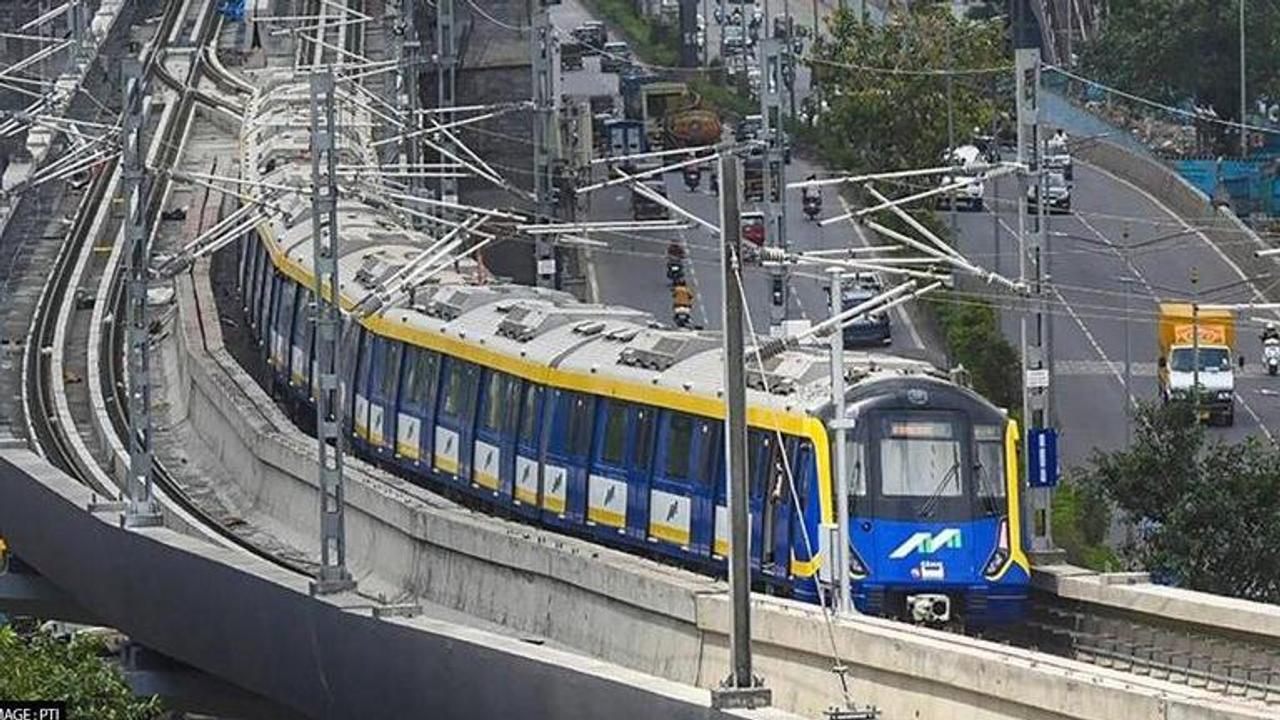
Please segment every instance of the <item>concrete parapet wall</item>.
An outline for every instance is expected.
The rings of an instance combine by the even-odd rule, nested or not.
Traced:
[[[355,460],[346,478],[348,559],[363,587],[406,598],[417,597],[604,660],[679,682],[709,687],[720,683],[728,669],[729,604],[725,586],[717,581],[585,542],[466,510]],[[1262,718],[1266,714],[1206,692],[1021,650],[872,618],[826,620],[820,608],[786,600],[756,597],[753,634],[758,671],[773,689],[778,708],[814,717],[841,700],[840,684],[832,671],[834,650],[850,668],[851,688],[858,702],[877,704],[889,718],[1059,719]],[[194,274],[178,280],[178,325],[172,339],[179,344],[182,390],[191,393],[189,421],[254,504],[253,514],[303,547],[312,548],[318,522],[313,444],[293,427],[222,347],[206,267],[198,266]],[[197,305],[211,321],[202,325]]]
[[[1098,573],[1066,565],[1037,567],[1033,576],[1033,584],[1062,598],[1141,614],[1190,626],[1199,626],[1217,633],[1227,633],[1247,637],[1260,644],[1280,647],[1280,606],[1153,584],[1145,573]]]
[[[1200,229],[1199,235],[1212,245],[1219,254],[1246,277],[1255,277],[1270,273],[1280,273],[1280,261],[1272,257],[1259,258],[1253,253],[1269,247],[1227,207],[1214,207],[1210,199],[1172,169],[1156,160],[1137,155],[1111,142],[1096,140],[1082,144],[1074,152],[1078,158],[1141,188],[1188,225]],[[1280,289],[1271,282],[1259,288],[1269,302],[1280,300]]]

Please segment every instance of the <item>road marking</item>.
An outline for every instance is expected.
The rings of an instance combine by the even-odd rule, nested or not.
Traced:
[[[914,323],[901,303],[893,308],[901,323],[905,325],[915,348],[925,351],[926,347]],[[865,236],[859,224],[850,217],[848,221],[853,228],[855,236],[862,246],[867,247],[871,244]],[[837,193],[837,197],[845,213],[851,213],[851,208],[843,196]]]
[[[1123,376],[1115,369],[1114,365],[1092,333],[1070,304],[1056,287],[1049,288],[1077,325],[1097,354],[1112,368],[1112,373],[1123,390],[1124,383]],[[1018,236],[1011,226],[1001,217],[996,213],[996,218],[1000,226],[1015,240]],[[1132,395],[1129,402],[1133,402]]]
[[[587,267],[586,271],[588,284],[589,301],[594,304],[598,304],[601,302],[600,297],[596,266],[594,259],[594,251],[588,249],[584,252]]]

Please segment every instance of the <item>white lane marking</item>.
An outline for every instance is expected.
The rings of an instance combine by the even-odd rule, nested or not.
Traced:
[[[1122,388],[1124,384],[1123,377],[1116,367],[1107,355],[1100,344],[1075,310],[1056,287],[1049,287],[1053,294],[1062,305],[1084,335],[1099,357],[1111,367],[1113,375]],[[1012,237],[1016,239],[1018,235],[1011,226],[1001,217],[997,216],[997,220],[1002,228]],[[1048,315],[1052,319],[1052,312]]]
[[[587,267],[586,271],[588,284],[589,302],[596,304],[601,302],[596,268],[596,264],[594,258],[594,251],[588,249],[584,252]]]
[[[914,323],[905,309],[904,305],[900,304],[892,308],[900,321],[907,329],[915,348],[925,350],[925,345]],[[855,236],[860,244],[865,247],[870,245],[857,222],[850,218],[849,223],[853,228]],[[844,213],[851,213],[851,208],[843,196],[837,193],[837,197]]]
[[[681,244],[684,248],[685,269],[688,276],[688,285],[693,291],[698,312],[702,317],[704,326],[708,325],[710,321],[706,309],[704,293],[698,291],[699,285],[695,268],[696,262],[694,262],[691,254],[692,246],[688,241],[684,229],[677,231]],[[727,289],[722,289],[722,292],[727,292]]]

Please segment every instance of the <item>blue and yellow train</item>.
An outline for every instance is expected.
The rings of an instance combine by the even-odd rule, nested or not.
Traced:
[[[713,333],[670,330],[636,309],[583,304],[564,293],[480,280],[481,268],[464,264],[369,315],[346,314],[340,362],[345,428],[354,453],[428,488],[464,495],[497,512],[716,575],[724,572],[728,533],[722,426],[723,408],[720,339]],[[823,526],[835,523],[835,482],[849,482],[855,601],[864,612],[930,622],[996,623],[1016,618],[1025,610],[1030,565],[1023,551],[1016,452],[1018,428],[1004,412],[926,364],[885,354],[851,354],[848,374],[848,478],[832,477],[827,353],[801,347],[748,369],[751,565],[758,588],[810,600],[819,598]],[[307,308],[312,298],[310,209],[297,203],[257,227],[240,245],[240,288],[250,333],[260,344],[280,395],[304,417],[312,411],[312,343]],[[339,201],[341,302],[349,311],[379,292],[432,238],[412,228],[372,192],[349,192]],[[262,189],[295,185],[308,179],[304,106],[258,97],[250,103],[256,129],[244,135],[245,168],[258,171]],[[357,123],[340,144],[351,163],[368,162]]]

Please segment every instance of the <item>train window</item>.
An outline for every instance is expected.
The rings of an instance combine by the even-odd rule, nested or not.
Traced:
[[[372,367],[372,362],[373,348],[375,344],[374,336],[370,335],[366,335],[363,340],[359,353],[359,363],[355,374],[356,382],[356,393],[367,397],[368,390],[367,386],[370,368]]]
[[[299,296],[293,310],[293,322],[292,343],[300,348],[307,348],[306,340],[311,323],[311,319],[308,310],[312,295],[310,291],[304,289],[299,292]]]
[[[625,464],[625,455],[627,435],[627,405],[616,401],[609,401],[605,413],[605,428],[603,437],[602,460],[612,465],[621,466]]]
[[[419,408],[430,406],[434,389],[439,356],[431,351],[414,347],[408,347],[402,361],[404,368],[403,389],[404,397],[402,404]]]
[[[297,285],[290,280],[284,278],[282,285],[281,298],[279,304],[279,310],[276,320],[276,328],[283,338],[291,338],[291,332]],[[287,362],[287,348],[285,348],[286,355],[285,362]]]
[[[698,432],[701,436],[700,441],[701,447],[699,476],[695,479],[702,485],[710,486],[715,475],[717,461],[719,454],[721,432],[720,434],[721,423],[703,420],[698,422]]]
[[[363,329],[358,323],[352,323],[346,330],[342,337],[340,377],[348,369],[352,370],[353,377],[356,369],[356,353],[359,342],[359,336]],[[346,397],[343,402],[348,408],[352,406],[350,397]]]
[[[531,446],[536,441],[539,417],[538,410],[538,404],[542,391],[540,386],[528,383],[525,389],[522,410],[519,436],[521,442]]]
[[[485,387],[485,396],[484,400],[485,408],[482,420],[482,425],[484,429],[497,432],[501,429],[507,397],[507,387],[511,377],[499,372],[491,371],[488,376],[488,380]]]
[[[652,449],[656,411],[646,408],[642,408],[636,411],[636,429],[634,433],[636,440],[634,462],[636,469],[647,475],[652,459]]]
[[[588,398],[575,392],[572,396],[572,402],[569,427],[570,452],[576,455],[586,455],[589,450],[593,420],[591,416],[592,404]]]
[[[666,462],[665,473],[668,477],[677,478],[687,478],[689,475],[694,427],[694,420],[687,415],[676,413],[670,413],[666,439]]]
[[[984,497],[1004,498],[1007,492],[1005,475],[1004,448],[1001,428],[997,426],[974,426],[974,432],[976,443],[976,465],[975,469],[978,493]]]
[[[962,479],[961,446],[955,425],[949,421],[886,419],[882,423],[879,451],[882,491],[885,496],[938,497],[956,497],[962,495]]]
[[[867,485],[865,473],[865,449],[862,441],[849,438],[846,441],[846,465],[849,482],[849,492],[851,497],[865,496],[867,492]]]
[[[449,363],[449,370],[443,390],[444,392],[442,412],[449,416],[458,417],[466,407],[467,380],[464,362],[453,361]]]
[[[381,367],[383,371],[381,378],[380,391],[381,397],[387,400],[394,400],[396,396],[397,386],[399,378],[399,367],[402,350],[401,343],[383,338],[382,342],[384,349],[383,358]]]

